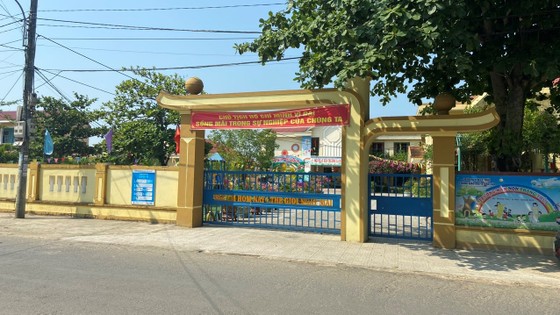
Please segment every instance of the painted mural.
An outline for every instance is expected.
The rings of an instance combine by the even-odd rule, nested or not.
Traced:
[[[560,177],[550,176],[487,175],[479,174],[475,175],[463,174],[457,174],[456,179],[456,224],[466,226],[480,226],[497,228],[554,231],[560,231]]]

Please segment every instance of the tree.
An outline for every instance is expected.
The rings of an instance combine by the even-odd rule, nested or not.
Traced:
[[[530,99],[525,106],[524,115],[523,135],[521,148],[522,152],[518,157],[517,165],[520,165],[520,169],[530,171],[534,169],[532,162],[532,155],[537,154],[542,154],[547,161],[549,154],[560,152],[560,131],[557,118],[558,114],[553,108],[547,106],[546,110],[542,110],[542,105]],[[487,157],[491,155],[487,143],[496,137],[494,130],[479,132],[462,134],[461,141],[462,145],[461,150],[465,166],[464,170],[476,170],[478,158],[483,157]],[[465,113],[475,113],[486,109],[481,107],[471,107],[465,110]]]
[[[116,87],[116,97],[103,105],[106,112],[104,119],[113,129],[113,149],[109,159],[113,162],[119,164],[130,164],[134,163],[166,165],[170,155],[175,151],[174,140],[173,141],[176,126],[179,122],[179,113],[159,107],[156,100],[157,95],[163,90],[173,94],[187,94],[184,85],[185,79],[175,74],[169,76],[150,70],[137,68],[133,72],[140,79],[132,79],[124,81]]]
[[[234,46],[239,53],[257,52],[263,63],[284,58],[286,51],[291,48],[301,48],[300,71],[296,77],[303,87],[312,88],[321,87],[333,81],[340,88],[346,80],[356,76],[372,78],[372,95],[378,95],[385,104],[397,93],[408,93],[409,99],[420,104],[423,98],[431,99],[441,92],[450,92],[461,101],[467,101],[469,96],[489,92],[501,120],[496,129],[496,137],[490,149],[498,158],[498,168],[503,171],[515,171],[520,166],[515,162],[521,151],[525,100],[536,95],[543,87],[551,87],[553,79],[560,77],[560,5],[557,0],[521,0],[517,1],[497,0],[377,0],[291,0],[284,11],[269,14],[268,19],[261,19],[262,35],[252,42]]]
[[[43,150],[45,129],[48,129],[54,144],[54,157],[65,157],[75,155],[82,156],[87,156],[94,153],[93,148],[89,146],[89,137],[98,136],[103,132],[101,127],[92,127],[92,122],[96,121],[99,116],[99,111],[90,109],[97,99],[90,99],[85,95],[74,94],[75,100],[69,101],[48,96],[40,98],[37,106],[40,110],[36,111],[33,116],[36,126],[36,131],[32,136],[32,140],[30,144],[30,158],[42,160],[43,156]]]
[[[230,169],[235,169],[248,170],[256,168],[261,169],[267,169],[271,167],[274,155],[274,151],[278,146],[276,143],[276,133],[270,129],[259,130],[247,129],[245,130],[221,130],[212,132],[208,137],[216,146],[218,150],[225,160]]]
[[[525,114],[524,141],[524,147],[525,151],[539,153],[543,154],[545,162],[545,169],[548,169],[548,158],[550,153],[560,153],[560,130],[558,124],[557,113],[556,116],[552,113],[553,109],[549,107],[549,111],[540,111],[533,106],[529,106],[526,110]]]

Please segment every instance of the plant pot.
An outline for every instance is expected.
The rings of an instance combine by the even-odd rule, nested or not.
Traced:
[[[455,107],[456,101],[455,97],[451,94],[446,92],[442,93],[441,93],[435,97],[435,100],[432,106],[436,110],[438,115],[448,115],[451,108]]]

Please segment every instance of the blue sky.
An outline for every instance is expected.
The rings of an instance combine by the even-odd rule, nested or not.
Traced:
[[[63,95],[71,99],[74,92],[98,99],[97,105],[112,99],[116,85],[129,78],[117,72],[79,72],[74,70],[97,70],[120,69],[124,67],[196,67],[192,69],[161,71],[166,74],[176,73],[186,78],[196,76],[204,80],[206,92],[210,94],[299,89],[299,84],[293,80],[298,69],[297,61],[272,62],[264,66],[260,64],[202,67],[207,66],[258,61],[257,55],[251,54],[237,55],[232,47],[236,43],[249,41],[258,35],[252,34],[232,34],[209,32],[116,29],[116,25],[192,30],[245,31],[259,32],[259,19],[267,16],[269,11],[278,11],[285,8],[285,1],[271,0],[195,0],[99,0],[93,1],[39,0],[38,22],[37,31],[38,36],[35,65],[40,71],[35,76],[35,89],[39,96],[53,96],[59,98]],[[15,0],[0,0],[0,86],[0,100],[7,101],[20,100],[22,95],[24,54],[22,50],[22,25],[14,20],[21,18],[21,12]],[[372,99],[371,117],[414,115],[417,108],[402,95],[385,107]],[[98,23],[115,25],[111,29],[99,28],[94,25],[80,23]],[[18,0],[28,16],[30,0]],[[298,51],[290,51],[286,57],[299,57]]]

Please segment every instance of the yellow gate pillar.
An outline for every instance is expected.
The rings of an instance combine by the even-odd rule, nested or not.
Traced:
[[[348,81],[346,85],[347,90],[356,94],[358,102],[350,102],[350,125],[343,127],[342,142],[342,164],[341,171],[342,189],[341,193],[342,197],[341,218],[341,240],[353,242],[366,242],[369,236],[368,227],[368,210],[367,203],[368,199],[367,192],[368,178],[363,175],[368,173],[368,153],[365,144],[365,135],[364,131],[365,119],[369,119],[369,79],[365,78],[355,78]]]
[[[176,224],[180,226],[189,227],[198,227],[202,226],[203,179],[204,165],[204,148],[205,144],[204,135],[204,131],[195,131],[191,130],[191,114],[187,114],[181,113],[180,136],[179,171],[178,182],[177,213]]]
[[[454,211],[455,207],[455,143],[456,145],[455,132],[449,135],[433,136],[433,162],[432,166],[433,178],[433,245],[437,247],[452,249],[456,246],[455,242],[456,238],[455,231],[455,215]]]

